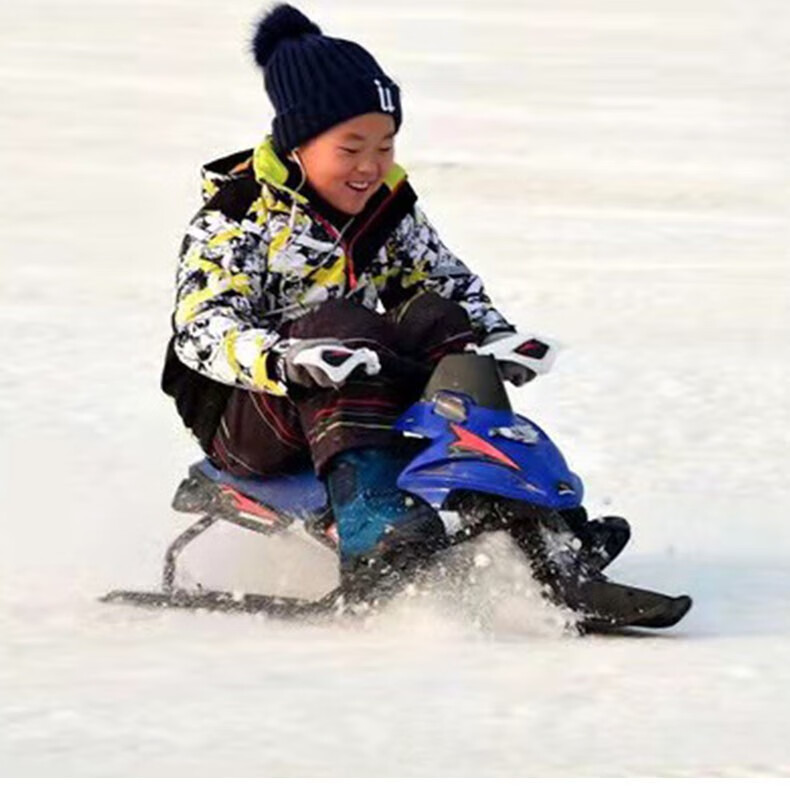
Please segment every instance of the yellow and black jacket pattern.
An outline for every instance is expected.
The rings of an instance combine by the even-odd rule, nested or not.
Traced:
[[[288,392],[276,369],[278,357],[288,345],[287,324],[330,298],[352,297],[368,308],[392,308],[419,291],[431,291],[462,304],[479,334],[512,327],[492,305],[479,278],[446,248],[416,202],[416,196],[401,168],[395,165],[362,213],[353,218],[343,218],[302,187],[304,180],[298,165],[281,159],[268,139],[257,148],[220,159],[203,167],[203,207],[191,222],[183,242],[178,264],[173,334],[162,387],[179,401],[175,375],[183,364],[204,377],[227,386],[282,395]]]

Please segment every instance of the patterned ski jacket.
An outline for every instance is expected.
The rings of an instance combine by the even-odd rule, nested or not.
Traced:
[[[276,361],[289,343],[281,333],[285,325],[330,298],[352,297],[373,310],[379,301],[389,309],[421,290],[431,290],[462,305],[479,333],[513,328],[492,305],[479,278],[445,247],[419,207],[402,167],[394,166],[363,212],[343,224],[315,197],[309,199],[299,188],[304,181],[299,166],[280,159],[269,138],[258,148],[221,159],[203,167],[204,206],[191,222],[183,242],[178,265],[173,345],[179,360],[194,371],[223,384],[280,395],[287,391],[276,370]]]

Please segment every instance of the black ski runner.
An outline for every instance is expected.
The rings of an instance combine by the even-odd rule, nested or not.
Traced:
[[[170,592],[161,592],[122,590],[115,590],[98,599],[105,603],[136,606],[155,609],[174,608],[189,610],[203,610],[215,612],[232,613],[263,614],[273,618],[292,618],[343,612],[342,597],[338,589],[319,599],[313,601],[302,599],[252,594],[239,594],[204,590],[193,592],[178,590]]]
[[[680,621],[692,606],[691,597],[684,595],[673,597],[652,591],[599,579],[593,579],[565,589],[564,605],[583,616],[578,627],[585,632],[604,632],[630,627],[638,627],[656,629],[671,627]]]
[[[564,515],[547,510],[525,509],[513,504],[500,503],[495,510],[500,519],[506,520],[511,534],[530,562],[534,576],[543,587],[546,598],[558,606],[567,608],[581,616],[576,626],[580,632],[606,632],[629,627],[668,628],[679,622],[692,607],[692,599],[685,595],[674,597],[649,590],[612,582],[601,572],[600,564],[609,564],[620,552],[631,534],[626,522],[619,518],[607,518],[587,524],[588,529],[598,526],[599,542],[605,544],[613,540],[617,544],[607,554],[598,544],[598,554],[592,550]]]
[[[312,600],[252,594],[238,594],[204,590],[192,592],[181,590],[162,592],[115,590],[99,599],[105,603],[137,606],[155,609],[172,608],[230,613],[262,614],[275,619],[290,619],[327,616],[334,617],[364,614],[395,596],[408,580],[404,575],[402,581],[388,581],[386,587],[373,590],[368,583],[367,602],[358,587],[339,587],[318,600]],[[686,595],[674,597],[601,579],[596,579],[551,590],[552,600],[580,614],[575,628],[581,633],[606,633],[629,627],[659,629],[673,626],[682,619],[692,606],[692,600]]]

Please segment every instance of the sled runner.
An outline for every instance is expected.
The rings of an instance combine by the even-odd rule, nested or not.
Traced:
[[[393,595],[442,556],[442,551],[487,532],[507,530],[524,554],[547,599],[576,613],[580,631],[609,631],[626,627],[665,628],[675,625],[688,611],[693,601],[686,595],[674,597],[609,581],[602,571],[624,548],[630,535],[628,524],[619,517],[588,521],[582,507],[583,484],[569,469],[560,451],[534,422],[513,412],[493,354],[477,352],[445,356],[435,369],[420,399],[401,416],[395,427],[414,443],[414,454],[399,476],[399,488],[426,501],[446,519],[454,519],[439,540],[406,550],[383,565],[377,562],[343,574],[339,585],[316,600],[202,587],[181,587],[177,580],[177,564],[191,544],[222,520],[264,537],[287,532],[295,523],[319,547],[334,554],[338,540],[324,486],[311,472],[273,479],[240,479],[218,469],[206,459],[192,466],[172,500],[175,510],[202,515],[171,544],[165,555],[160,592],[116,590],[101,598],[105,602],[151,606],[261,613],[281,617],[321,614],[342,614]],[[538,340],[515,343],[532,363],[549,356],[550,348]]]

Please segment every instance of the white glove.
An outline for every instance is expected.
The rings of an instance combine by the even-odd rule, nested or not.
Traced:
[[[497,359],[497,362],[502,378],[517,387],[521,387],[536,377],[536,372],[529,367],[523,364],[505,359],[499,358],[494,354]],[[514,338],[518,337],[518,333],[511,331],[500,331],[489,334],[482,342],[480,348],[484,349],[499,341],[509,338]]]
[[[378,354],[367,348],[350,349],[342,341],[332,338],[318,338],[314,339],[292,340],[283,357],[283,372],[287,382],[310,388],[337,389],[342,386],[353,372],[361,367],[366,375],[376,375],[381,369]]]

